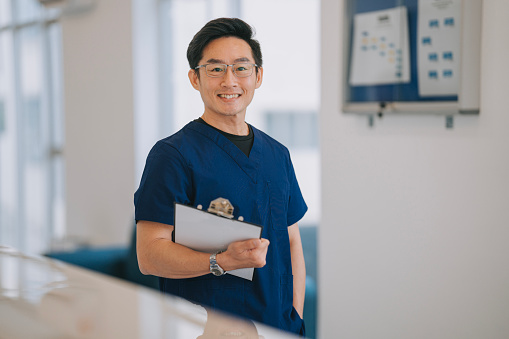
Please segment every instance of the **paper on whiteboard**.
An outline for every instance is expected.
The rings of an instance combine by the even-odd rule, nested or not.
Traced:
[[[261,226],[222,217],[188,206],[180,204],[175,204],[175,242],[197,251],[208,253],[213,253],[225,250],[231,242],[256,238],[260,238],[262,229]],[[245,279],[252,280],[254,271],[254,268],[245,268],[226,272],[228,274],[234,275]]]
[[[410,81],[410,70],[408,20],[407,9],[403,5],[392,9],[356,14],[354,18],[353,37],[353,42],[351,62],[350,84],[354,86],[399,83],[406,83]]]
[[[420,0],[418,10],[418,60],[419,92],[419,96],[436,96],[457,95],[459,86],[460,29],[461,0]]]

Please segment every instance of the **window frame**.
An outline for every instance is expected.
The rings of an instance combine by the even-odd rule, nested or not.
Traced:
[[[59,30],[60,11],[53,9],[46,9],[37,2],[33,0],[34,17],[24,20],[16,16],[20,3],[15,0],[4,0],[9,12],[4,23],[0,25],[0,35],[10,34],[10,44],[4,52],[10,54],[11,62],[5,67],[12,67],[13,75],[10,79],[6,79],[7,86],[12,86],[13,91],[7,101],[12,101],[12,105],[6,105],[5,114],[5,121],[9,115],[7,109],[12,109],[10,116],[14,116],[12,124],[16,134],[13,138],[14,146],[15,169],[17,173],[15,188],[16,197],[13,210],[15,225],[5,225],[10,222],[0,217],[0,244],[12,246],[24,252],[34,252],[39,253],[49,249],[55,237],[55,205],[58,184],[63,184],[63,178],[56,175],[57,162],[61,161],[63,157],[62,152],[63,140],[59,142],[54,136],[59,132],[55,130],[63,127],[63,116],[62,93],[57,91],[61,85],[62,69],[57,70],[56,53],[61,53],[61,40],[52,36],[54,28]],[[43,173],[42,179],[46,182],[42,201],[36,201],[43,211],[45,220],[41,222],[43,229],[44,239],[34,246],[29,244],[30,226],[27,219],[27,186],[25,175],[28,166],[27,155],[28,146],[26,138],[27,120],[23,91],[22,66],[22,36],[27,30],[35,27],[39,30],[37,39],[40,51],[41,82],[39,114],[37,129],[41,130],[38,140],[42,145],[42,158],[38,165]],[[0,214],[3,207],[0,201]],[[5,236],[10,232],[14,232],[9,236]],[[4,122],[7,130],[8,123]]]

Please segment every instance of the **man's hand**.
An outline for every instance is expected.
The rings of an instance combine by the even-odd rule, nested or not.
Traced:
[[[224,270],[229,271],[242,268],[260,268],[265,266],[266,262],[266,255],[270,241],[266,239],[249,239],[249,240],[234,242],[229,245],[226,251],[217,255],[217,262]]]

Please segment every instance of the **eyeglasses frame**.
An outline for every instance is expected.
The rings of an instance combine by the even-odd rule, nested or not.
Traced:
[[[226,73],[229,65],[231,67],[234,75],[239,78],[245,78],[250,76],[254,73],[252,73],[249,75],[245,76],[241,76],[237,75],[233,66],[239,64],[248,64],[254,66],[255,66],[255,68],[261,67],[254,63],[242,62],[240,62],[232,64],[214,63],[209,63],[197,66],[193,69],[197,70],[201,68],[205,67],[209,65],[222,65],[226,66],[226,68],[224,72],[221,76],[213,76],[209,75],[205,68],[206,76],[214,78],[219,78],[223,77]]]

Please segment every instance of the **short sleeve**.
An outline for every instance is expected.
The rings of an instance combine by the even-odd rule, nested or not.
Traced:
[[[308,208],[305,202],[300,189],[292,163],[289,157],[289,169],[288,178],[290,187],[288,207],[288,214],[287,218],[288,226],[290,226],[298,222],[306,213]]]
[[[188,166],[180,152],[171,145],[160,140],[152,149],[148,155],[145,167],[139,187],[134,196],[135,212],[135,221],[142,220],[157,222],[172,225],[174,224],[174,203],[190,204],[191,200],[192,185]]]

